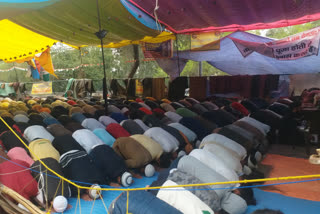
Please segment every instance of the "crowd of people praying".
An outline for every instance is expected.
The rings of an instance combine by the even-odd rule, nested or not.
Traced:
[[[0,98],[0,116],[6,122],[0,121],[0,182],[29,200],[47,209],[52,208],[56,212],[62,212],[70,208],[67,198],[76,197],[79,193],[84,200],[98,199],[100,192],[94,188],[107,186],[116,187],[130,187],[135,180],[144,177],[158,176],[156,180],[148,187],[157,187],[231,181],[236,181],[230,184],[210,185],[195,187],[178,187],[171,191],[164,189],[157,189],[130,192],[129,213],[188,213],[242,214],[246,212],[248,205],[255,205],[256,201],[251,186],[256,183],[237,183],[238,180],[264,178],[264,174],[259,169],[259,164],[267,153],[270,143],[279,142],[297,145],[303,143],[303,135],[298,128],[298,118],[300,102],[286,98],[272,99],[242,99],[210,98],[201,102],[193,98],[187,97],[181,100],[173,101],[166,99],[159,100],[149,97],[132,100],[120,99],[109,99],[106,108],[100,100],[93,98],[79,100],[55,96],[49,96],[45,98],[28,97],[23,100],[13,100],[9,98]],[[109,208],[109,214],[126,213],[127,194],[123,192],[113,201]],[[47,166],[60,175],[81,186],[93,187],[89,190],[80,189],[62,180],[45,167]],[[274,212],[269,210],[262,210],[254,212],[259,214]]]

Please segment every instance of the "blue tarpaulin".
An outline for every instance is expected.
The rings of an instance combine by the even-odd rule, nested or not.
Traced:
[[[206,61],[213,66],[231,75],[249,75],[272,74],[280,74],[278,75],[288,74],[318,73],[320,70],[320,55],[314,55],[294,60],[286,61],[282,61],[262,55],[258,53],[254,52],[245,58],[242,55],[233,42],[229,37],[231,37],[252,42],[269,42],[274,40],[245,32],[237,31],[221,39],[220,50],[204,51],[187,51],[179,52],[179,58],[183,59],[187,59],[195,61]]]

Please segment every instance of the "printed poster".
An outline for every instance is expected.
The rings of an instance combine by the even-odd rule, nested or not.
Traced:
[[[44,94],[46,95],[51,94],[53,93],[52,88],[52,82],[44,82],[40,83],[33,83],[32,88],[31,94],[34,95],[44,95]]]

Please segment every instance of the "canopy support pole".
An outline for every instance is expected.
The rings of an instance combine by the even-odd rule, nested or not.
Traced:
[[[16,82],[19,82],[17,71],[15,65],[14,61],[13,64],[13,65],[15,73],[16,78]]]
[[[199,75],[201,78],[202,74],[203,66],[202,65],[202,61],[199,61]]]
[[[103,97],[105,104],[104,103],[105,108],[105,112],[107,115],[107,90],[106,75],[106,71],[104,55],[103,38],[106,36],[107,32],[106,30],[101,30],[100,12],[99,9],[99,0],[96,0],[97,10],[98,19],[99,27],[99,32],[94,33],[96,34],[96,35],[100,40],[101,44],[102,60],[104,76],[103,81]]]

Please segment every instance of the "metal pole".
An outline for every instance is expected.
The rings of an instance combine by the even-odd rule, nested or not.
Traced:
[[[78,77],[77,77],[78,79],[79,75],[80,72],[80,76],[82,76],[82,54],[81,47],[79,47],[79,51],[80,63],[79,71],[81,71],[78,73]],[[76,78],[75,75],[75,70],[73,70],[73,78]]]
[[[20,82],[19,81],[16,68],[15,67],[15,63],[13,61],[13,64],[15,72],[16,78],[16,82]]]
[[[203,66],[202,65],[202,61],[200,61],[199,64],[199,75],[201,78],[202,74],[202,70]]]
[[[104,54],[103,39],[104,38],[100,37],[101,46],[102,56],[102,60],[104,76],[103,81],[103,98],[105,102],[105,110],[107,114],[107,89],[106,76],[106,72],[104,56]],[[99,0],[96,0],[97,10],[98,19],[99,27],[99,32],[101,32],[101,24],[100,17],[99,4]]]

